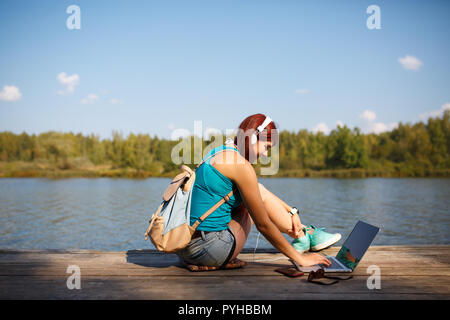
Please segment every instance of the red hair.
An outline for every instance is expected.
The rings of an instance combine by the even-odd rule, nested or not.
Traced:
[[[245,159],[249,160],[249,155],[251,135],[254,133],[257,135],[257,141],[259,141],[260,137],[264,137],[264,141],[272,142],[272,146],[276,144],[278,140],[278,136],[277,127],[273,120],[268,124],[261,133],[257,133],[257,127],[263,124],[263,123],[266,118],[264,114],[259,113],[249,116],[242,121],[238,128],[238,132],[234,140],[235,145],[240,146],[240,144],[245,146]],[[241,140],[244,139],[244,141]]]

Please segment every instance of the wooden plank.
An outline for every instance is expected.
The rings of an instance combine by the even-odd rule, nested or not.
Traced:
[[[68,299],[76,298],[89,299],[307,299],[313,296],[320,299],[370,296],[377,299],[386,294],[392,297],[398,295],[435,295],[449,300],[449,293],[447,277],[436,277],[430,283],[430,277],[388,277],[382,279],[380,290],[369,290],[366,285],[367,277],[359,277],[331,286],[324,286],[308,283],[304,277],[294,279],[272,276],[255,278],[251,277],[228,277],[213,276],[196,278],[182,277],[83,277],[80,290],[67,290],[65,277],[4,277],[0,277],[0,299],[57,299],[61,298]]]
[[[124,252],[112,254],[95,254],[84,253],[80,256],[79,254],[42,254],[37,253],[21,255],[17,254],[11,254],[9,259],[4,258],[0,260],[0,275],[40,275],[53,274],[64,275],[68,265],[75,264],[88,274],[116,275],[127,274],[149,274],[172,275],[202,276],[208,273],[191,273],[181,268],[176,255],[147,254],[140,254],[134,253],[132,257]],[[381,256],[377,253],[369,252],[364,258],[356,270],[355,275],[365,275],[367,267],[373,264],[379,265],[383,273],[394,275],[400,275],[405,274],[412,275],[416,274],[421,275],[428,273],[432,275],[448,275],[449,263],[441,263],[437,261],[443,257],[441,253],[420,257],[409,254],[398,254],[394,257],[390,256]],[[237,275],[270,275],[276,267],[285,266],[290,266],[287,258],[280,254],[257,254],[255,261],[253,254],[240,254],[240,258],[249,262],[247,268],[238,270],[214,271],[228,275],[232,272]]]
[[[76,264],[82,267],[108,267],[113,265],[117,268],[125,267],[129,268],[142,266],[147,267],[162,267],[178,264],[178,259],[175,255],[143,254],[135,254],[117,253],[113,255],[109,254],[102,255],[100,254],[51,254],[25,253],[23,254],[9,254],[0,256],[0,267],[7,265],[11,266],[15,265],[40,266],[62,266],[70,264]],[[401,252],[393,254],[374,252],[368,252],[364,257],[360,266],[374,264],[386,267],[396,267],[400,265],[404,267],[411,267],[415,268],[420,266],[430,268],[446,268],[450,263],[450,255],[440,252],[427,252],[422,254]],[[287,258],[281,254],[258,254],[256,257],[252,254],[240,254],[240,258],[247,261],[262,264],[266,263],[273,264],[289,264]]]
[[[291,279],[274,272],[275,267],[291,265],[282,254],[268,250],[255,254],[247,250],[238,257],[249,262],[248,266],[242,269],[193,273],[181,267],[176,255],[169,255],[147,250],[131,250],[127,252],[110,252],[79,250],[52,250],[48,251],[30,250],[23,251],[13,250],[0,250],[0,299],[7,299],[163,299],[333,299],[337,298],[392,299],[450,299],[450,246],[377,246],[371,247],[354,273],[354,279],[329,287],[318,286],[307,282],[306,277]],[[82,290],[68,290],[66,284],[67,276],[67,265],[76,264],[81,268],[82,282]],[[369,276],[366,271],[367,267],[373,264],[378,265],[381,269],[382,290],[368,290],[366,283]],[[339,248],[329,248],[324,254],[336,254]],[[196,292],[195,298],[191,293]]]
[[[282,277],[282,275],[275,272],[273,269],[284,266],[291,266],[286,264],[262,268],[259,266],[248,265],[245,269],[229,270],[220,270],[212,272],[191,272],[181,267],[172,266],[163,268],[154,268],[152,269],[143,267],[139,268],[123,268],[117,269],[110,266],[100,267],[91,267],[87,268],[81,267],[81,274],[84,276],[125,276],[129,277],[142,276],[157,276],[198,277],[219,276],[247,277],[252,276],[278,276]],[[67,266],[63,267],[48,267],[44,268],[36,267],[16,267],[0,268],[0,276],[67,276]],[[450,277],[450,270],[446,268],[405,268],[400,267],[394,268],[388,268],[384,267],[380,269],[381,271],[381,276],[446,276]],[[363,276],[369,276],[370,274],[366,272],[367,268],[359,266],[352,275]]]
[[[46,253],[83,254],[91,254],[114,255],[120,253],[121,255],[125,251],[110,251],[94,250],[72,249],[50,249],[46,250],[32,249],[21,250],[13,249],[0,249],[0,254],[21,253]],[[368,251],[403,251],[407,252],[412,251],[425,251],[442,250],[450,252],[450,245],[397,245],[393,246],[371,246]],[[126,251],[131,254],[135,253],[144,254],[152,254],[167,255],[153,249],[135,249]],[[256,253],[279,253],[275,248],[258,248]],[[331,247],[321,252],[335,252],[339,251],[340,247]],[[241,253],[253,253],[253,249],[249,248],[244,248]]]
[[[122,254],[110,255],[105,258],[97,255],[86,255],[81,258],[77,255],[67,255],[63,254],[50,256],[45,254],[33,254],[33,257],[25,256],[26,257],[14,255],[13,259],[2,259],[0,263],[0,273],[13,268],[18,269],[30,268],[31,267],[39,269],[54,267],[63,268],[70,264],[75,264],[83,268],[113,268],[117,269],[124,268],[128,269],[139,268],[159,268],[179,265],[178,258],[172,255],[157,255],[153,256],[147,254],[132,258],[126,257]],[[407,255],[400,257],[382,257],[372,254],[367,254],[360,264],[359,269],[366,267],[372,264],[376,264],[385,268],[396,268],[400,267],[405,268],[409,267],[415,269],[419,267],[431,269],[448,268],[449,263],[447,261],[441,262],[437,260],[442,259],[449,260],[441,255],[432,255],[425,257],[419,257]],[[259,254],[255,260],[253,255],[241,254],[240,258],[249,262],[250,266],[245,269],[247,269],[253,264],[259,267],[266,266],[273,267],[290,265],[286,257],[279,254]]]
[[[0,263],[7,262],[22,261],[26,260],[29,261],[52,262],[56,259],[61,260],[76,259],[80,261],[96,259],[103,259],[109,262],[132,262],[133,258],[137,262],[151,258],[160,261],[167,259],[176,259],[176,255],[170,254],[151,253],[145,252],[141,253],[133,251],[129,252],[99,253],[92,253],[88,252],[78,253],[66,252],[56,253],[44,251],[44,252],[26,252],[0,253]],[[423,251],[407,250],[389,252],[369,249],[363,259],[364,260],[370,259],[370,257],[397,259],[413,258],[414,257],[421,259],[426,258],[433,259],[437,258],[442,260],[443,262],[448,263],[449,259],[450,250],[443,249],[427,250]],[[283,255],[275,253],[257,253],[258,259],[274,257],[272,258],[282,257]],[[335,255],[338,249],[328,249],[321,254]],[[251,253],[245,253],[240,255],[251,260],[254,255]]]

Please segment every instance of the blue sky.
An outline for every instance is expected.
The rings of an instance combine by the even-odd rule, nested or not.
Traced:
[[[0,6],[0,131],[38,133],[52,130],[87,134],[94,133],[108,139],[113,129],[128,133],[147,133],[168,139],[174,128],[183,128],[193,131],[194,121],[201,120],[204,128],[235,129],[246,116],[260,112],[271,116],[283,130],[332,130],[338,121],[351,127],[357,126],[367,132],[388,130],[400,122],[417,122],[450,107],[450,25],[448,1],[209,1],[14,1],[2,0]],[[368,5],[378,5],[381,11],[381,30],[369,30],[366,25]],[[81,8],[81,30],[68,30],[66,8],[74,4]]]

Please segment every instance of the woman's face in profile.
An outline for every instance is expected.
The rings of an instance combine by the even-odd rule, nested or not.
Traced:
[[[259,141],[250,147],[250,159],[255,159],[255,162],[261,155],[264,156],[268,156],[268,152],[269,150],[272,146],[272,142],[268,141],[259,140]]]

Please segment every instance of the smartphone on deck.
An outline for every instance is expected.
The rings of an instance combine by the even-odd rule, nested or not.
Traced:
[[[275,269],[275,271],[287,276],[292,277],[298,277],[304,275],[304,273],[295,269],[296,268],[290,267],[283,267],[285,268],[281,268]]]

